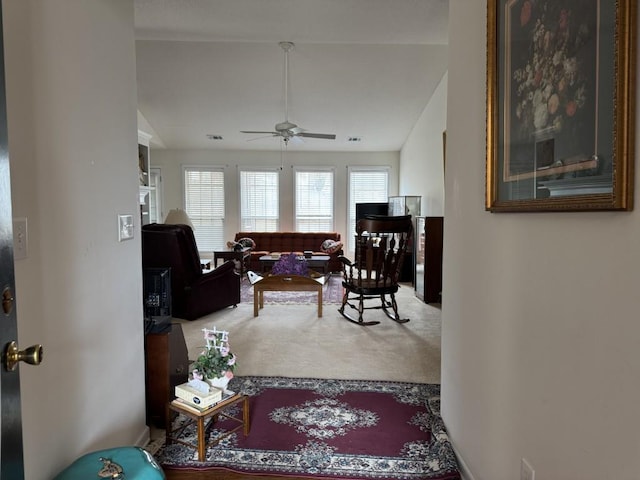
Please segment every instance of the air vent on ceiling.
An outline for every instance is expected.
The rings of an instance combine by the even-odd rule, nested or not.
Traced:
[[[207,139],[212,140],[223,140],[223,137],[220,135],[208,134],[206,135]]]

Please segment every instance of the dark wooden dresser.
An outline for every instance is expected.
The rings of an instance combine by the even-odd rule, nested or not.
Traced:
[[[416,217],[415,242],[416,259],[415,278],[415,287],[416,295],[427,303],[441,303],[442,299],[442,277],[443,245],[443,217]]]
[[[164,428],[168,402],[175,397],[174,392],[176,385],[187,382],[189,364],[187,347],[180,323],[173,323],[168,330],[158,333],[150,333],[145,336],[146,421],[147,425]]]

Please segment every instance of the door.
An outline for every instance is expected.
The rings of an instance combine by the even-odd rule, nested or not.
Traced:
[[[19,369],[9,371],[6,367],[8,356],[7,348],[12,342],[17,341],[17,320],[15,304],[15,284],[13,256],[12,219],[7,129],[4,60],[4,45],[2,33],[2,6],[0,3],[0,289],[2,293],[2,312],[0,312],[0,344],[2,348],[2,362],[0,377],[0,478],[24,479]]]

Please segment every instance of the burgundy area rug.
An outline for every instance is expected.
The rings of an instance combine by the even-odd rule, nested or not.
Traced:
[[[245,474],[252,474],[341,479],[375,480],[424,479],[454,480],[461,479],[455,456],[439,413],[439,385],[392,382],[331,380],[272,377],[235,377],[230,384],[231,389],[250,395],[251,429],[246,438],[240,430],[222,440],[218,445],[207,448],[206,461],[199,463],[195,449],[177,444],[164,445],[154,456],[162,466],[173,469],[217,470],[222,469]],[[209,439],[219,436],[238,424],[221,418],[208,432]],[[183,435],[189,442],[195,442],[196,428],[187,427]],[[241,407],[237,405],[236,412],[228,412],[235,417],[241,417]],[[174,422],[184,422],[185,418],[179,415]]]
[[[292,304],[316,304],[317,292],[293,291],[275,292],[267,291],[264,294],[264,303]],[[342,274],[332,274],[329,275],[323,288],[323,304],[341,304],[343,295],[342,278]],[[241,286],[241,303],[254,303],[253,295],[254,291],[252,286],[245,275],[242,279]]]

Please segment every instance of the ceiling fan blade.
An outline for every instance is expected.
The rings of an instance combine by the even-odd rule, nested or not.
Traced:
[[[274,134],[267,134],[269,135],[265,135],[245,140],[248,141],[253,141],[266,138],[271,138],[279,136],[280,135]]]
[[[268,131],[242,131],[239,133],[258,134],[264,134],[275,135],[279,135],[279,133],[278,132]]]
[[[306,132],[302,132],[297,134],[297,136],[312,138],[327,139],[335,140],[336,136],[335,134],[326,134],[314,133]]]

